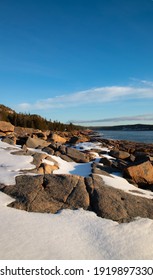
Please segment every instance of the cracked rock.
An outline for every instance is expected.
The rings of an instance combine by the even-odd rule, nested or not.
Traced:
[[[16,186],[5,186],[4,192],[10,195],[16,199],[15,201],[10,204],[10,206],[21,209],[34,212],[46,212],[55,213],[60,210],[65,208],[74,209],[81,208],[88,209],[90,203],[89,200],[89,195],[86,189],[86,186],[84,182],[84,177],[79,176],[75,175],[58,175],[51,174],[47,175],[36,175],[38,176],[23,175],[16,177]]]

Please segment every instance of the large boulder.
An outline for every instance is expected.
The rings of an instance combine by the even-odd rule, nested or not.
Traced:
[[[142,162],[128,167],[124,169],[124,177],[130,178],[131,179],[135,182],[141,187],[142,185],[142,187],[148,185],[146,186],[153,184],[153,167],[150,161],[148,160],[149,161]]]
[[[91,168],[92,166],[91,172],[92,170],[92,174],[104,175],[106,176],[113,177],[109,174],[113,172],[113,169],[112,168],[107,166],[103,166],[100,164],[94,162],[93,164],[92,162]]]
[[[1,186],[1,190],[15,198],[16,200],[9,205],[9,206],[28,211],[37,212],[48,212],[55,213],[60,210],[68,208],[73,209],[84,208],[82,209],[94,211],[100,217],[113,220],[119,222],[128,222],[137,217],[140,217],[153,219],[153,199],[148,199],[143,197],[143,192],[137,190],[130,193],[132,194],[123,191],[106,185],[100,176],[94,175],[85,178],[77,175],[58,175],[53,174],[49,175],[36,175],[38,176],[23,175],[16,177],[16,186]],[[141,194],[142,196],[137,196]]]
[[[14,132],[17,137],[25,137],[32,136],[34,134],[38,134],[42,133],[42,131],[38,129],[24,127],[20,127],[18,126],[14,128]]]
[[[68,162],[73,162],[73,159],[67,156],[68,155],[60,154],[60,157],[64,160]]]
[[[97,213],[98,216],[109,219],[119,222],[128,222],[132,220],[136,217],[140,217],[153,219],[153,200],[145,198],[139,196],[124,192],[123,190],[118,189],[105,185],[104,181],[98,175],[94,175],[85,179],[88,191],[90,195],[90,202],[91,210]]]
[[[32,155],[33,156],[33,160],[32,165],[33,163],[36,167],[35,169],[31,170],[32,173],[39,174],[49,174],[53,173],[53,171],[58,169],[59,167],[58,168],[58,163],[53,159],[47,155],[48,154],[34,152]]]
[[[121,159],[117,159],[112,161],[112,166],[111,164],[112,167],[117,169],[121,172],[124,172],[124,169],[129,166],[129,162]]]
[[[52,174],[53,172],[54,171],[58,169],[59,168],[57,163],[57,165],[53,164],[43,163],[42,162],[41,167],[43,167],[43,170],[44,174]]]
[[[27,136],[33,137],[31,136],[35,135],[39,138],[44,139],[42,140],[47,140],[47,138],[50,133],[50,131],[49,130],[45,131],[42,131],[39,129],[30,128],[26,127],[21,127],[17,126],[14,128],[14,132],[17,138],[18,137],[29,137]]]
[[[86,136],[80,133],[79,136],[75,136],[75,135],[71,137],[69,141],[67,142],[72,145],[79,143],[85,142],[89,141],[89,137]]]
[[[127,152],[120,150],[115,149],[117,150],[112,150],[109,152],[109,156],[110,155],[115,158],[120,159],[126,159],[130,157],[130,154]]]
[[[14,132],[14,127],[10,122],[0,121],[0,132],[4,133],[11,132],[11,133]]]
[[[117,170],[119,169],[113,168],[115,167],[100,164],[96,162],[93,162],[91,166],[92,166],[92,173],[95,173],[101,175],[106,175],[112,177],[111,174],[119,171]]]
[[[48,146],[46,148],[45,146],[42,150],[42,151],[47,153],[51,155],[54,155],[54,151],[55,153],[54,149]]]
[[[102,163],[103,165],[110,166],[112,165],[112,161],[109,159],[105,157],[101,157],[99,161],[99,163]]]
[[[144,152],[136,152],[134,153],[135,161],[136,162],[140,162],[149,160],[149,156],[148,153]]]
[[[63,143],[64,144],[67,140],[63,137],[62,137],[55,133],[52,133],[51,136],[50,140],[56,143]]]
[[[41,164],[43,160],[44,159],[48,156],[47,155],[43,153],[39,153],[35,152],[33,155],[33,162],[32,163],[38,168]]]
[[[52,174],[43,176],[41,175],[33,176],[23,175],[16,177],[16,185],[9,187],[10,186],[5,187],[4,192],[10,195],[16,199],[10,206],[29,211],[38,212],[47,212],[56,213],[58,210],[66,208],[75,209],[79,208],[88,209],[90,201],[89,200],[89,195],[86,189],[86,186],[84,182],[84,178],[80,176],[74,175],[56,175]]]
[[[76,162],[83,163],[89,162],[89,156],[86,154],[77,150],[77,149],[69,147],[67,147],[66,150],[66,155],[72,159]]]
[[[26,142],[26,146],[29,148],[45,147],[46,147],[50,144],[48,142],[42,139],[36,137],[32,138],[33,137],[28,137],[27,141]]]

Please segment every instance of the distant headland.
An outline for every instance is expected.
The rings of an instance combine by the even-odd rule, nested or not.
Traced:
[[[135,124],[131,125],[125,125],[109,126],[95,126],[87,127],[93,130],[111,130],[118,131],[122,130],[129,131],[153,131],[153,125],[145,124]]]

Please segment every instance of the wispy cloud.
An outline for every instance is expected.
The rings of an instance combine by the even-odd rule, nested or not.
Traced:
[[[94,88],[65,95],[61,95],[45,99],[38,100],[34,103],[32,104],[27,102],[19,104],[18,107],[21,110],[27,110],[36,109],[43,110],[51,108],[63,108],[75,106],[79,106],[85,104],[96,104],[108,102],[121,100],[126,101],[124,100],[143,99],[153,99],[153,82],[148,82],[144,80],[141,82],[147,86],[143,87],[139,86],[139,87],[128,86],[122,87],[124,86],[118,86],[104,87]]]
[[[153,82],[148,80],[143,80],[145,79],[141,80],[143,79],[131,78],[130,80],[134,81],[136,84],[140,86],[141,85],[142,86],[153,87]]]
[[[153,87],[153,82],[152,81],[142,80],[141,79],[141,83],[145,85],[146,86]]]
[[[142,115],[126,116],[117,117],[113,118],[108,118],[98,119],[94,120],[96,119],[88,120],[72,120],[68,122],[70,122],[79,124],[92,123],[106,123],[113,122],[117,123],[115,122],[137,121],[153,121],[153,114],[144,114]]]

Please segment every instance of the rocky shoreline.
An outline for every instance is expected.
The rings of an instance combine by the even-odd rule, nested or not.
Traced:
[[[15,127],[8,123],[0,122],[0,137],[2,141],[11,145],[20,145],[21,148],[10,152],[14,155],[31,155],[33,159],[34,170],[30,170],[31,175],[29,175],[27,170],[23,170],[23,174],[16,177],[15,185],[0,185],[0,190],[16,199],[9,206],[28,211],[54,213],[66,208],[75,209],[82,208],[86,210],[94,211],[98,216],[120,222],[128,222],[139,216],[153,219],[153,194],[148,198],[145,197],[143,190],[147,190],[151,193],[153,189],[153,144],[149,144],[139,143],[122,140],[110,140],[100,138],[90,130],[82,131],[75,131],[71,133],[65,132],[56,132],[35,130],[27,128]],[[73,162],[81,164],[90,164],[91,167],[89,175],[85,177],[71,174],[54,174],[60,168],[55,156],[66,162]],[[102,176],[113,177],[114,173],[118,173],[134,186],[134,190],[128,193],[123,190],[119,187],[115,188],[105,183]],[[85,149],[81,148],[77,149],[77,145],[84,142],[89,143],[98,143],[98,146],[91,149]]]

